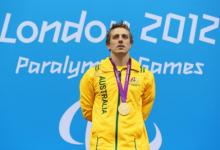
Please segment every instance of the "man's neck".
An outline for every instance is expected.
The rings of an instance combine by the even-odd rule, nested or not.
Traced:
[[[127,65],[128,59],[129,61],[130,55],[128,53],[125,55],[116,55],[112,53],[111,56],[111,57],[114,62],[116,66],[123,66]]]

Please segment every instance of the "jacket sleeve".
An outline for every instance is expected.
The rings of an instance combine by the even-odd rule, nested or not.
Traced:
[[[87,119],[88,121],[92,121],[92,112],[95,94],[94,91],[93,81],[94,77],[94,69],[92,68],[90,68],[84,75],[81,80],[80,83],[80,102],[82,113],[86,120]]]
[[[144,91],[142,97],[142,112],[144,120],[146,120],[148,117],[150,113],[154,102],[155,96],[155,82],[153,73],[152,73],[149,71],[147,71],[145,75],[144,84],[145,82],[144,87]]]

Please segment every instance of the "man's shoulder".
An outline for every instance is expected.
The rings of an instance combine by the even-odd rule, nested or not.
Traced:
[[[96,71],[99,70],[103,71],[101,72],[106,72],[114,70],[113,69],[113,67],[110,61],[109,57],[107,57],[101,60],[99,65],[96,67]]]
[[[146,67],[142,65],[136,60],[133,58],[132,58],[134,66],[136,69],[136,70],[140,71],[138,72],[142,74],[142,75],[150,77],[150,78],[153,77],[153,74],[151,70],[150,70]]]
[[[152,71],[148,70],[149,69],[145,67],[140,64],[136,59],[132,58],[132,69],[136,70],[141,73],[146,74],[150,74],[151,72]]]

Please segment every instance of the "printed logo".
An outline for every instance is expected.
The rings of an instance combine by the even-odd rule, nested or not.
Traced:
[[[108,106],[107,108],[108,100],[108,95],[106,87],[106,78],[102,76],[100,76],[99,79],[99,86],[102,99],[102,114],[108,113],[107,112],[107,110]]]
[[[131,77],[130,81],[129,82],[130,85],[137,86],[139,85],[139,78],[135,77]]]

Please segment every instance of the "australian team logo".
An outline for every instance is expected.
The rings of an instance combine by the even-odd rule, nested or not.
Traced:
[[[85,150],[89,150],[89,138],[91,127],[91,122],[88,122],[87,125],[85,132],[85,141],[83,142],[78,141],[74,139],[74,133],[71,133],[70,130],[71,124],[75,122],[74,121],[73,119],[76,113],[80,108],[80,104],[78,100],[76,103],[75,103],[66,110],[61,118],[59,125],[59,131],[60,135],[64,141],[65,141],[71,144],[76,145],[83,145],[85,146]],[[162,144],[162,136],[158,127],[155,122],[154,124],[153,122],[154,127],[156,131],[156,135],[155,135],[153,140],[150,143],[150,149],[153,150],[159,150]],[[136,82],[135,79],[134,80],[133,78],[134,82]]]
[[[131,77],[129,83],[129,84],[133,86],[137,86],[140,85],[140,82],[138,77]]]

